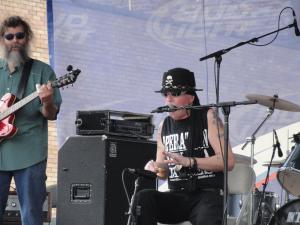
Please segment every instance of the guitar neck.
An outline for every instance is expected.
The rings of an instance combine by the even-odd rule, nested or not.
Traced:
[[[33,100],[37,97],[38,97],[38,92],[36,91],[32,93],[21,100],[14,104],[10,107],[3,111],[0,116],[0,121],[7,117],[11,114],[18,110],[19,109]]]
[[[38,93],[39,92],[35,91],[18,102],[8,108],[3,110],[0,115],[0,121],[1,121],[19,109],[37,97],[38,97]],[[76,81],[77,77],[81,72],[79,69],[74,70],[73,71],[71,67],[71,71],[64,75],[54,81],[51,82],[51,87],[54,88],[59,88],[69,84],[73,84]]]

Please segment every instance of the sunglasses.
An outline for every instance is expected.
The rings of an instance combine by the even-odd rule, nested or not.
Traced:
[[[176,97],[186,94],[186,91],[182,91],[181,89],[171,89],[173,90],[169,90],[165,92],[160,93],[162,94],[162,96],[166,97],[170,94],[171,96]]]
[[[25,33],[23,32],[19,32],[15,34],[9,33],[4,35],[4,38],[9,41],[13,40],[15,36],[17,40],[20,40],[25,38]]]

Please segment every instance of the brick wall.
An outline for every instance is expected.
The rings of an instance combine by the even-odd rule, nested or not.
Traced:
[[[0,19],[1,21],[8,16],[17,15],[22,17],[29,22],[34,33],[34,39],[31,46],[32,52],[32,57],[40,60],[44,62],[49,63],[48,45],[47,26],[47,19],[46,0],[0,0]],[[57,179],[57,141],[56,122],[49,122],[49,156],[47,172],[48,179],[46,185],[55,184]]]

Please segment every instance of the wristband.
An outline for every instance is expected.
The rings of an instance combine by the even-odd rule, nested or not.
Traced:
[[[189,161],[189,166],[187,167],[192,168],[193,164],[192,162],[193,162],[191,157],[188,157]]]
[[[193,163],[192,169],[197,170],[198,170],[198,168],[197,161],[195,157],[192,157]]]

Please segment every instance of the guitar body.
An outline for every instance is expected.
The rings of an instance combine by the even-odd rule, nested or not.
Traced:
[[[0,142],[4,140],[5,139],[12,137],[16,134],[17,130],[17,128],[13,125],[14,119],[15,121],[15,116],[14,114],[10,114],[10,115],[0,121]],[[17,98],[13,95],[9,93],[7,93],[1,98],[0,107],[0,113],[4,112],[6,110],[11,106],[12,106],[16,99]]]

